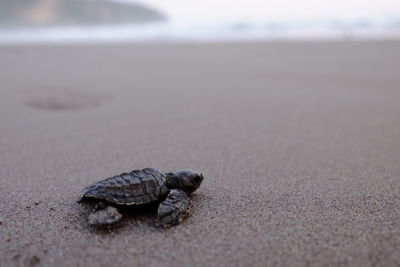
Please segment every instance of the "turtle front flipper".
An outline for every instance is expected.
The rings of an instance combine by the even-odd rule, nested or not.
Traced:
[[[96,226],[100,226],[113,224],[119,221],[122,217],[122,216],[115,207],[111,206],[107,206],[107,207],[101,209],[97,209],[100,207],[96,207],[97,210],[89,215],[88,221],[90,225]]]
[[[161,202],[157,211],[159,224],[162,226],[166,226],[176,224],[180,222],[187,213],[189,205],[189,198],[187,194],[183,190],[177,189],[172,189],[169,193],[165,201]]]

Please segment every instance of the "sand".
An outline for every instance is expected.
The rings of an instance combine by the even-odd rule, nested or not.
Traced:
[[[272,42],[268,43],[129,45],[50,47],[0,47],[0,218],[0,266],[38,265],[43,266],[330,266],[400,266],[400,42],[359,41],[333,42]],[[106,231],[94,230],[86,225],[90,206],[76,203],[81,189],[89,183],[122,172],[145,167],[156,167],[163,171],[190,168],[204,172],[205,182],[192,197],[192,215],[179,226],[164,230],[154,226],[154,209],[125,212],[125,218],[119,226]]]

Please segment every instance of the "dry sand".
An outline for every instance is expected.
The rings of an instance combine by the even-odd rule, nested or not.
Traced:
[[[0,49],[0,218],[0,266],[36,265],[51,266],[266,266],[400,266],[400,42],[349,42],[262,43],[182,45],[145,45],[61,47],[4,47]],[[193,197],[192,215],[179,226],[164,230],[154,227],[154,211],[129,212],[119,227],[106,231],[97,231],[87,226],[89,206],[76,203],[81,189],[89,183],[121,172],[150,166],[166,171],[191,167],[205,173],[205,182]]]

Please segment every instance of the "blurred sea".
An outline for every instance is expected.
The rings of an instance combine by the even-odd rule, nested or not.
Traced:
[[[76,43],[136,41],[134,42],[214,41],[276,39],[308,39],[377,38],[400,38],[400,0],[338,0],[334,1],[322,0],[318,1],[312,0],[238,0],[234,1],[220,0],[101,0],[0,0],[0,44],[47,43]]]

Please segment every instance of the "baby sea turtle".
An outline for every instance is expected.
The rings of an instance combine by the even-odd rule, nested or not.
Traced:
[[[180,222],[186,213],[189,205],[189,195],[199,187],[203,180],[202,174],[189,169],[180,170],[163,174],[156,169],[150,168],[146,168],[142,170],[135,170],[129,173],[123,173],[95,183],[86,187],[83,191],[83,196],[79,202],[89,199],[96,199],[98,202],[93,212],[89,216],[89,224],[97,226],[112,224],[119,221],[123,217],[117,210],[118,205],[127,205],[129,206],[146,204],[154,202],[160,202],[157,212],[159,224],[163,226],[171,225]]]

